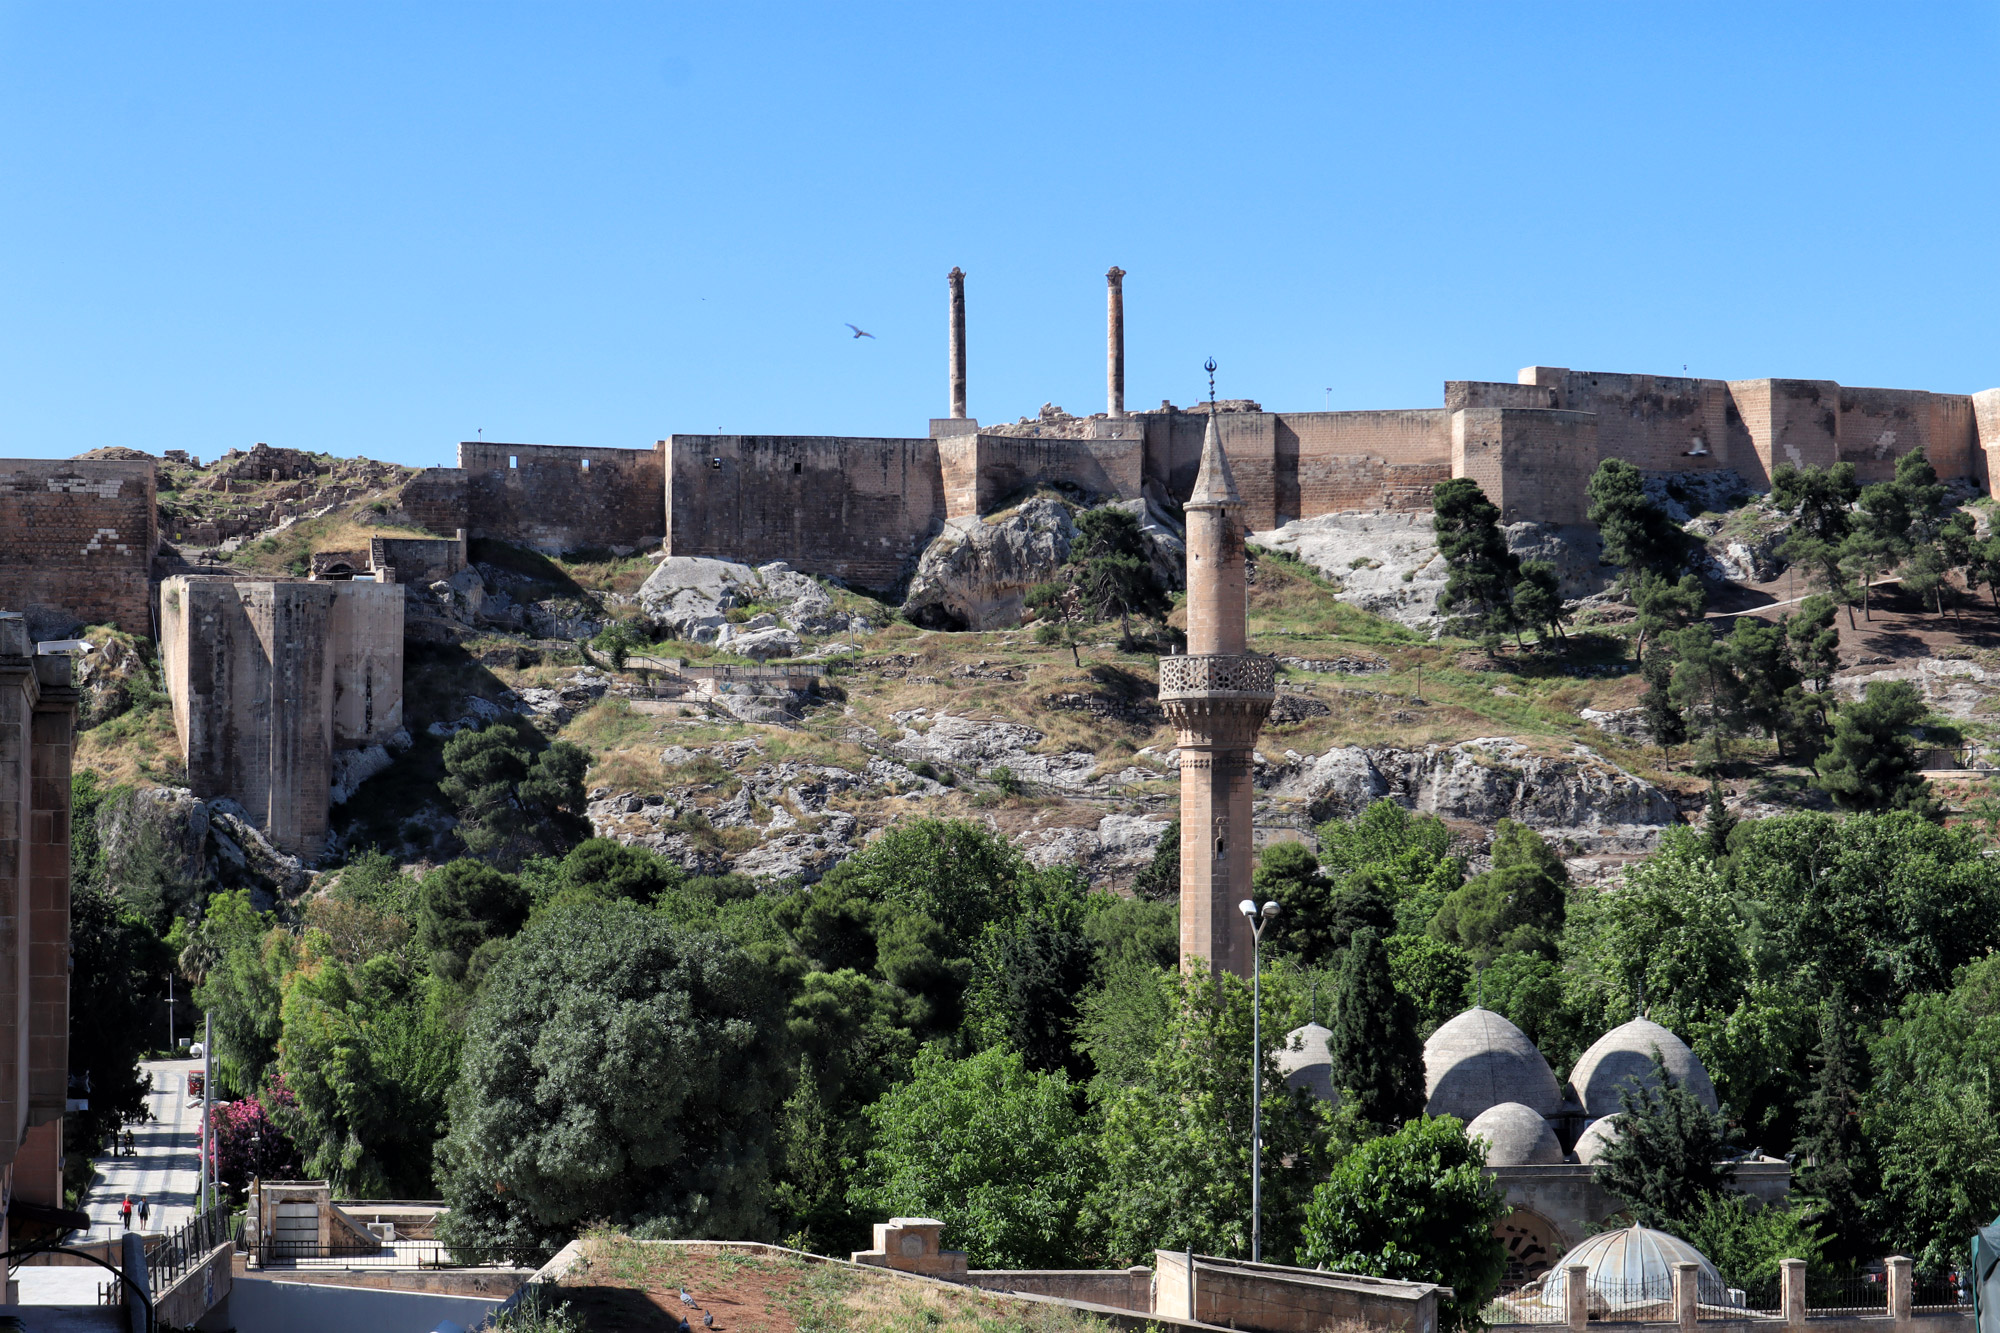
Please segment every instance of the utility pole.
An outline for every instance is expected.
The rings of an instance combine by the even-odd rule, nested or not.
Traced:
[[[203,1155],[199,1212],[206,1212],[213,1204],[213,1191],[210,1184],[211,1162],[214,1155],[212,1137],[213,1073],[212,1016],[205,1012],[203,1031],[203,1057],[204,1067],[202,1132],[201,1137]]]
[[[174,1007],[175,1002],[173,970],[169,970],[169,995],[168,999],[169,1013],[169,1037],[166,1047],[170,1059],[176,1049],[175,1042]]]
[[[1267,926],[1279,914],[1280,906],[1276,901],[1267,901],[1259,907],[1251,898],[1239,902],[1239,909],[1250,922],[1253,936],[1253,1046],[1251,1066],[1253,1171],[1252,1178],[1252,1223],[1251,1234],[1252,1262],[1261,1262],[1261,1086],[1262,1066],[1261,1029],[1261,977],[1260,956],[1261,936]]]

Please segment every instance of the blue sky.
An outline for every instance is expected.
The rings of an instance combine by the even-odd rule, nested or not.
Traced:
[[[1996,287],[1995,5],[1053,5],[69,4],[0,4],[0,456],[63,456],[111,443],[212,455],[256,442],[442,464],[461,437],[640,448],[675,431],[917,435],[946,408],[945,272],[967,270],[972,415],[1007,420],[1051,400],[1077,412],[1103,410],[1103,272],[1127,269],[1129,405],[1193,400],[1213,354],[1222,392],[1283,408],[1436,406],[1444,378],[1509,378],[1525,363],[1732,377],[1783,375],[1959,392],[2000,385],[1989,300]]]

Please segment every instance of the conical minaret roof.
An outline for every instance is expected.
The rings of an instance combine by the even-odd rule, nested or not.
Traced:
[[[1216,415],[1212,405],[1207,421],[1198,476],[1186,507],[1240,505],[1242,501],[1220,443]]]

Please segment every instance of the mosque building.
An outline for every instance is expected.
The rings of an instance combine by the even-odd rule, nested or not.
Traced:
[[[1670,1029],[1641,1016],[1602,1035],[1577,1061],[1566,1083],[1558,1081],[1547,1061],[1522,1030],[1498,1013],[1475,1006],[1438,1027],[1423,1048],[1428,1114],[1460,1117],[1468,1135],[1487,1140],[1489,1172],[1503,1188],[1509,1211],[1494,1227],[1508,1249],[1510,1286],[1545,1274],[1560,1256],[1582,1256],[1585,1246],[1613,1233],[1590,1234],[1625,1211],[1625,1202],[1596,1183],[1595,1169],[1607,1144],[1615,1140],[1623,1090],[1654,1085],[1653,1053],[1657,1050],[1671,1078],[1694,1093],[1711,1111],[1719,1108],[1713,1083],[1697,1055]],[[1276,1058],[1289,1083],[1330,1099],[1335,1095],[1325,1027],[1312,1023],[1294,1031]],[[1790,1165],[1754,1152],[1734,1161],[1736,1186],[1765,1203],[1781,1200],[1790,1192]]]

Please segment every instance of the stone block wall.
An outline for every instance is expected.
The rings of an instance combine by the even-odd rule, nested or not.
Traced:
[[[177,576],[162,584],[160,654],[191,789],[202,799],[227,796],[239,802],[276,846],[295,855],[316,855],[325,839],[335,749],[383,742],[401,726],[403,593],[396,585],[363,581],[237,581],[226,578]]]
[[[660,543],[664,533],[664,441],[646,450],[471,442],[459,444],[457,470],[465,474],[466,521],[432,529],[444,536],[463,526],[469,537],[498,539],[553,554],[590,549],[629,553]]]
[[[67,1095],[68,1043],[70,775],[75,692],[70,683],[69,658],[37,656],[25,615],[0,611],[0,1187],[10,1198],[61,1206],[61,1123]]]
[[[469,496],[469,476],[463,468],[425,468],[406,483],[402,495],[402,507],[417,524],[430,531],[445,536],[466,529],[470,521]]]
[[[938,442],[930,439],[707,435],[675,435],[669,443],[667,553],[724,558],[753,565],[781,559],[804,571],[838,578],[864,589],[885,590],[895,586],[945,518],[944,482]]]
[[[1061,484],[1075,487],[1089,496],[1110,499],[1137,499],[1141,493],[1145,445],[1135,430],[1131,438],[1120,440],[1085,440],[981,434],[943,438],[938,444],[947,518],[973,517],[993,510],[1010,495],[1037,484]]]
[[[423,585],[453,576],[468,564],[467,541],[459,527],[458,536],[432,539],[416,538],[371,538],[366,567],[372,571],[392,571],[396,583]]]
[[[149,573],[158,542],[155,462],[121,460],[0,460],[0,606],[27,613],[38,622],[51,615],[91,623],[110,623],[135,634],[152,632]]]
[[[1585,484],[1598,461],[1597,424],[1594,414],[1550,409],[1504,408],[1469,408],[1453,413],[1452,476],[1473,478],[1501,512],[1503,522],[1537,521],[1562,524],[1586,522],[1587,502]]]

